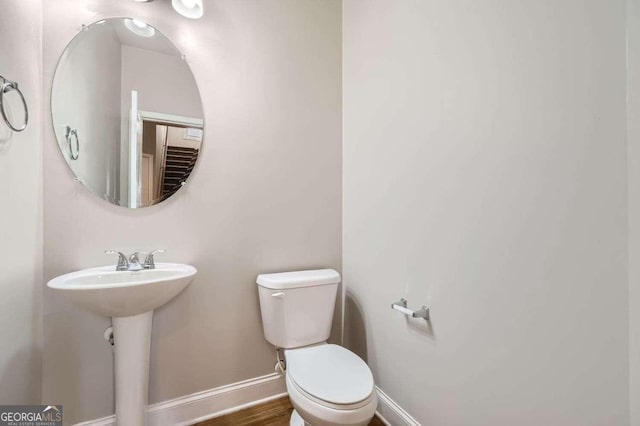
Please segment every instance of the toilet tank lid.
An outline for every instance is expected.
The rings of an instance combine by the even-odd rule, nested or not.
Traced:
[[[257,284],[262,287],[279,290],[297,288],[319,286],[339,283],[341,279],[339,273],[332,269],[317,270],[297,271],[280,273],[264,274],[258,275],[257,280]]]

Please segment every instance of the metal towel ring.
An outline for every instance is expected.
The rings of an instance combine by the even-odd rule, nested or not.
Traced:
[[[0,75],[0,112],[5,122],[12,131],[21,132],[26,129],[28,122],[28,109],[26,101],[23,94],[18,87],[18,83],[10,81]],[[5,105],[4,98],[4,94],[9,92],[14,89],[19,95],[22,101],[24,108],[25,116],[24,123],[21,127],[17,127],[9,120]]]
[[[79,140],[76,129],[72,129],[68,126],[66,126],[65,138],[67,142],[69,148],[69,152],[71,160],[77,160],[79,157],[79,153],[80,145]],[[74,156],[74,151],[72,147],[72,140],[71,142],[72,136],[75,140],[76,149]]]

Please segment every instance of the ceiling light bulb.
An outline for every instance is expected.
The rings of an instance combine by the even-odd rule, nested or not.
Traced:
[[[130,31],[139,36],[146,37],[152,37],[155,33],[155,29],[143,21],[137,19],[127,18],[125,21],[125,25]]]
[[[203,0],[172,0],[172,5],[175,10],[183,16],[193,19],[197,19],[203,17]]]
[[[133,24],[137,27],[141,29],[144,29],[148,27],[149,26],[145,23],[141,21],[136,19],[132,19]]]

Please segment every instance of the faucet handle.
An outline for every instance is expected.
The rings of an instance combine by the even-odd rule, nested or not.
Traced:
[[[156,249],[158,250],[154,250],[147,254],[143,266],[144,269],[155,269],[155,265],[154,256],[155,253],[163,253],[167,251],[164,249]]]
[[[106,250],[104,253],[108,255],[117,255],[119,256],[118,261],[116,268],[117,271],[126,271],[128,268],[129,263],[125,255],[121,252],[113,250]]]

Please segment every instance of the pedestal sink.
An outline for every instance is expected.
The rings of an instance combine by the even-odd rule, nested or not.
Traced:
[[[193,279],[198,270],[189,265],[166,263],[156,263],[155,269],[136,271],[115,271],[115,266],[110,266],[87,269],[59,276],[48,282],[48,287],[62,292],[75,303],[98,314],[112,317],[115,346],[115,380],[116,402],[116,421],[118,425],[131,426],[141,426],[146,424],[146,408],[148,401],[148,385],[149,363],[153,310],[167,303],[183,290]]]

